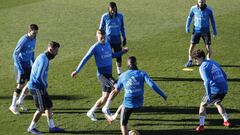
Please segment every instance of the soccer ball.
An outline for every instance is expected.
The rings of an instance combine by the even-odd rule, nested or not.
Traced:
[[[129,133],[129,135],[139,135],[139,132],[136,130],[130,130]]]

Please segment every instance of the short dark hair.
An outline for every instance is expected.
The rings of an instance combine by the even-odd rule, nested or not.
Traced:
[[[30,24],[29,27],[29,31],[32,30],[38,30],[40,28],[35,24]]]
[[[129,60],[131,64],[136,64],[137,60],[135,56],[132,56],[128,57],[128,59]]]
[[[115,2],[110,2],[108,6],[108,11],[109,9],[109,7],[114,8],[116,8],[116,12],[115,17],[117,16],[117,6]],[[113,18],[113,17],[110,12],[108,13],[111,19]]]
[[[206,58],[206,54],[205,53],[202,49],[197,49],[199,50],[196,50],[191,53],[191,57],[194,59],[198,58],[202,58],[205,59]]]
[[[98,33],[102,35],[105,35],[106,34],[104,30],[102,29],[98,29],[97,32]]]
[[[129,59],[128,60],[130,63],[128,66],[129,69],[132,70],[138,70],[137,64],[137,60],[135,56],[131,56],[127,58]]]
[[[48,44],[48,47],[55,48],[60,48],[60,44],[58,42],[54,41],[50,41]]]
[[[109,7],[113,8],[118,6],[116,4],[115,2],[110,2],[109,5]]]

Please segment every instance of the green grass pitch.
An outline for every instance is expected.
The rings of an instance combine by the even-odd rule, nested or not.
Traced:
[[[37,40],[37,44],[35,52],[36,56],[45,50],[47,44],[51,39],[60,42],[61,46],[59,54],[50,64],[49,79],[49,93],[52,97],[54,105],[54,119],[57,126],[67,129],[65,134],[120,134],[119,120],[115,121],[112,125],[108,125],[104,118],[103,114],[99,111],[96,116],[101,120],[97,122],[92,122],[86,115],[87,110],[93,105],[101,93],[100,86],[96,77],[96,67],[93,57],[74,80],[69,74],[74,70],[89,48],[95,41],[95,32],[98,27],[101,15],[107,11],[107,5],[109,1],[91,0],[0,0],[0,95],[0,135],[14,135],[29,134],[25,131],[29,125],[32,118],[35,107],[30,96],[25,100],[26,106],[30,108],[30,112],[17,116],[13,115],[8,109],[11,102],[12,93],[15,88],[15,76],[13,68],[13,63],[12,54],[18,39],[27,32],[27,27],[30,23],[34,23],[38,24],[40,28]],[[205,91],[203,84],[198,71],[198,67],[193,67],[194,71],[190,72],[186,72],[182,71],[183,66],[187,59],[187,53],[189,45],[190,35],[185,33],[185,22],[189,11],[192,5],[196,4],[196,0],[116,0],[120,12],[124,13],[127,36],[127,45],[130,50],[123,58],[124,70],[127,70],[126,63],[127,56],[133,55],[137,56],[139,68],[145,70],[167,94],[169,97],[167,103],[148,87],[145,88],[145,101],[143,111],[132,115],[129,122],[129,129],[135,129],[144,135],[191,135],[198,134],[193,130],[198,123],[198,108],[202,97]],[[231,119],[235,126],[229,129],[222,126],[222,119],[215,107],[208,108],[206,122],[206,130],[203,135],[240,135],[240,91],[240,61],[239,57],[240,29],[240,0],[210,0],[206,3],[214,9],[218,33],[217,38],[212,39],[213,59],[220,63],[228,75],[229,81],[229,93],[225,98],[223,102]],[[46,118],[42,117],[38,125],[39,130],[47,133],[48,129]],[[123,93],[121,93],[114,101],[111,106],[114,111],[122,101]],[[204,48],[202,41],[196,48]],[[114,63],[114,76],[117,77]]]

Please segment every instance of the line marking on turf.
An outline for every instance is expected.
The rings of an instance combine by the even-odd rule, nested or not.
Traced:
[[[194,70],[191,68],[184,68],[181,70],[185,71],[189,71],[190,72]]]

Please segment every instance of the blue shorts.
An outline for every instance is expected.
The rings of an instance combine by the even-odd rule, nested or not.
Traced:
[[[206,33],[195,33],[193,32],[191,39],[191,44],[195,44],[194,45],[199,43],[201,37],[203,40],[205,45],[211,45],[211,36],[210,32]]]
[[[31,89],[30,92],[33,97],[35,103],[35,107],[36,106],[38,111],[43,112],[47,109],[50,108],[54,107],[53,106],[51,99],[48,94],[46,90],[44,90],[33,88],[35,89]]]
[[[24,74],[21,74],[19,70],[15,67],[16,77],[16,83],[19,84],[24,84],[26,80],[27,82],[30,78],[31,70],[31,66],[29,65],[22,65],[23,71],[24,69]]]
[[[203,104],[208,106],[213,105],[213,104],[222,102],[222,101],[224,98],[226,94],[211,94],[211,101],[206,100],[208,99],[207,95],[204,95],[202,99],[202,103],[205,103]]]
[[[102,90],[103,92],[107,92],[109,93],[113,90],[111,89],[114,89],[114,85],[116,84],[116,80],[112,77],[112,74],[101,74],[103,75],[99,75],[98,78],[101,84]]]

